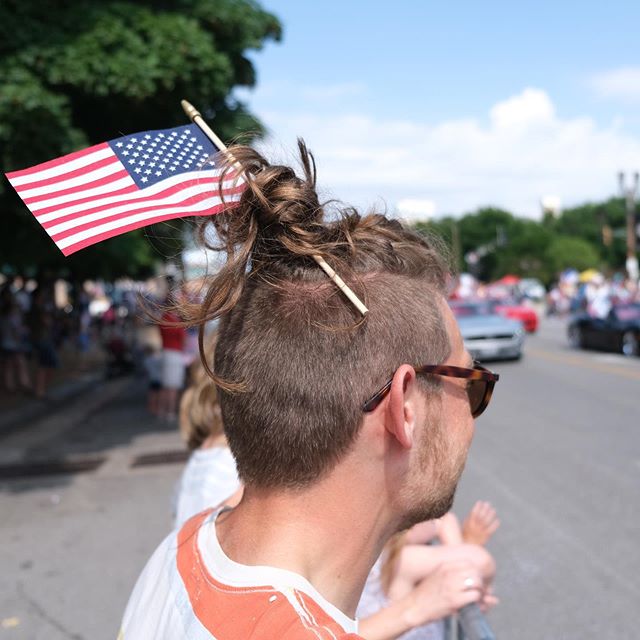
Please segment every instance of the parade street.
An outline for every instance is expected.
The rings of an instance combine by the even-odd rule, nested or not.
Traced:
[[[501,375],[490,408],[476,423],[475,439],[455,504],[455,511],[462,518],[476,499],[492,501],[502,525],[489,546],[499,565],[495,591],[502,602],[489,616],[497,638],[522,640],[605,639],[637,639],[637,605],[640,600],[640,563],[638,559],[640,466],[640,358],[568,349],[563,321],[544,318],[539,332],[527,340],[524,358],[518,362],[487,364]],[[17,640],[115,639],[126,600],[144,563],[171,526],[171,496],[181,469],[181,444],[175,426],[148,417],[144,408],[145,382],[129,377],[101,384],[53,413],[0,434],[0,569],[0,639]]]

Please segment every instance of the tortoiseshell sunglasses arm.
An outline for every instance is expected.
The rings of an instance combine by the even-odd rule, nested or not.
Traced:
[[[499,374],[494,373],[483,367],[477,363],[474,363],[474,368],[470,368],[447,365],[426,365],[415,367],[416,374],[431,374],[459,378],[491,381],[495,382],[499,380]],[[363,412],[370,412],[374,411],[380,403],[387,395],[391,387],[392,379],[390,379],[384,386],[363,404]]]

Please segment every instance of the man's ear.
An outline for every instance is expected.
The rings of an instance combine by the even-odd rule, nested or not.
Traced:
[[[404,364],[397,369],[393,377],[389,395],[389,400],[387,404],[385,425],[387,430],[403,448],[409,449],[413,446],[416,415],[415,407],[416,375],[415,370],[410,365]]]

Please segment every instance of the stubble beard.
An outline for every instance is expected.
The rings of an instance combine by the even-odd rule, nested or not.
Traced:
[[[416,493],[413,502],[414,506],[404,515],[399,530],[405,530],[420,522],[440,518],[450,511],[453,505],[458,483],[466,462],[467,452],[454,451],[451,443],[447,441],[444,422],[438,418],[430,427],[424,427],[428,432],[419,454],[418,472],[422,477],[416,480]],[[425,488],[423,476],[428,473],[433,477],[429,487]],[[444,460],[450,463],[443,467]],[[453,456],[453,463],[449,462]]]

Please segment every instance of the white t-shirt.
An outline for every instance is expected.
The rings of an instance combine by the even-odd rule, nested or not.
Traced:
[[[150,559],[138,580],[126,608],[118,640],[176,640],[184,638],[191,640],[326,640],[362,640],[356,634],[357,623],[323,598],[304,577],[286,570],[264,566],[250,566],[237,563],[226,556],[217,539],[215,521],[221,510],[209,510],[193,517],[164,540]]]
[[[222,446],[217,446],[193,451],[177,484],[174,511],[175,517],[175,527],[179,526],[192,516],[206,509],[217,506],[234,494],[240,485],[240,481],[237,474],[235,461],[228,447]]]

